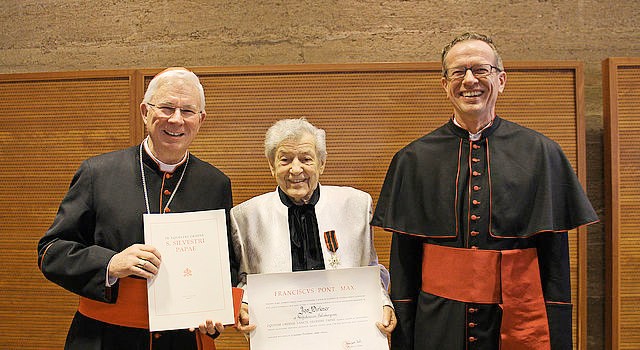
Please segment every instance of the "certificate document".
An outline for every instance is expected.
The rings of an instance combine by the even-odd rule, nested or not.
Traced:
[[[247,275],[247,290],[249,303],[250,323],[258,326],[250,335],[251,350],[282,350],[298,349],[311,350],[342,349],[389,350],[387,339],[378,329],[375,323],[382,320],[382,305],[379,267],[375,266],[282,273]]]
[[[153,246],[160,251],[162,261],[158,274],[147,282],[148,288],[148,302],[150,331],[155,331],[196,327],[208,319],[225,324],[234,324],[232,289],[229,271],[229,256],[227,240],[226,217],[224,209],[206,211],[164,214],[144,214],[144,229],[145,243]]]

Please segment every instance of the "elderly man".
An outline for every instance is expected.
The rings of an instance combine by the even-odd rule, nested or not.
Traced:
[[[327,156],[324,130],[315,127],[303,118],[280,120],[270,127],[265,136],[265,154],[277,186],[276,190],[250,199],[233,208],[231,214],[234,248],[240,262],[239,287],[246,288],[246,274],[285,272],[367,266],[379,266],[381,273],[381,306],[383,310],[383,321],[376,323],[380,331],[388,335],[394,330],[396,321],[387,292],[388,273],[385,267],[379,264],[373,241],[373,234],[369,223],[372,211],[372,200],[369,194],[350,187],[319,186],[319,178],[324,170]],[[240,311],[240,318],[237,326],[240,331],[248,332],[254,329],[255,325],[249,326],[248,306],[245,302]]]
[[[392,349],[438,349],[458,350],[469,349],[572,349],[572,343],[569,257],[567,231],[598,220],[570,164],[557,144],[539,133],[498,117],[495,113],[496,100],[505,87],[507,75],[495,46],[487,36],[475,33],[465,33],[445,47],[442,54],[442,85],[453,107],[453,115],[445,125],[407,145],[395,155],[389,167],[376,208],[372,224],[393,232],[390,265],[392,298],[398,318],[398,326],[392,337]]]
[[[200,334],[218,335],[224,326],[211,320],[204,321],[197,332],[183,330],[149,333],[147,316],[146,281],[157,273],[161,262],[161,256],[155,247],[143,244],[143,214],[221,209],[230,210],[232,203],[230,180],[220,170],[190,154],[188,150],[206,117],[204,92],[197,75],[183,68],[169,68],[156,76],[150,83],[140,107],[148,135],[140,145],[94,157],[84,161],[74,176],[69,189],[60,206],[53,223],[38,244],[39,267],[46,278],[80,296],[79,308],[74,317],[66,341],[65,349],[193,349],[212,348],[213,340]]]

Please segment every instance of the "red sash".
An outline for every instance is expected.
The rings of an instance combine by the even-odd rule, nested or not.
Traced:
[[[147,286],[146,279],[139,279],[126,277],[119,279],[118,297],[115,304],[111,304],[97,301],[80,296],[78,311],[82,314],[86,316],[106,323],[129,327],[147,329],[149,328],[148,317]],[[215,350],[215,345],[213,339],[196,331],[196,339],[199,350]],[[233,288],[234,319],[237,319],[240,306],[242,299],[243,290],[239,288]]]
[[[422,291],[445,298],[463,302],[487,304],[499,304],[503,311],[501,330],[501,350],[545,350],[550,349],[549,329],[544,298],[543,296],[536,248],[501,251],[455,248],[429,244],[424,244],[422,270]]]

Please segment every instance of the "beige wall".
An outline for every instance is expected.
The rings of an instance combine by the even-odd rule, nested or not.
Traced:
[[[454,36],[468,30],[475,30],[492,35],[505,60],[577,60],[585,62],[585,82],[588,158],[588,193],[600,216],[604,216],[603,201],[602,84],[600,62],[607,57],[640,56],[640,8],[637,0],[603,1],[522,0],[500,1],[388,1],[384,0],[302,1],[237,0],[232,2],[199,0],[185,1],[126,1],[0,0],[0,73],[13,73],[149,67],[181,66],[205,66],[369,62],[409,62],[438,60],[441,48]],[[589,227],[588,349],[603,349],[604,255],[604,224]]]

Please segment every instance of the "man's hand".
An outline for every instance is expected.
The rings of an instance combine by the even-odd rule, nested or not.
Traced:
[[[224,325],[223,325],[219,322],[215,322],[215,323],[211,320],[206,320],[205,323],[199,325],[198,329],[201,334],[207,334],[212,335],[216,337],[224,330]],[[196,329],[192,328],[188,329],[193,332]]]
[[[381,332],[387,336],[390,336],[392,332],[395,328],[397,324],[397,320],[393,308],[387,305],[383,306],[383,318],[382,322],[376,322],[376,325]]]
[[[161,261],[160,252],[152,246],[141,244],[134,244],[121,252],[113,256],[108,267],[108,274],[110,278],[121,278],[133,275],[149,279],[155,276],[158,272]]]
[[[253,331],[256,327],[256,325],[249,325],[249,320],[248,305],[244,303],[243,303],[240,308],[237,322],[236,326],[237,330],[242,332],[247,336],[249,332]]]

